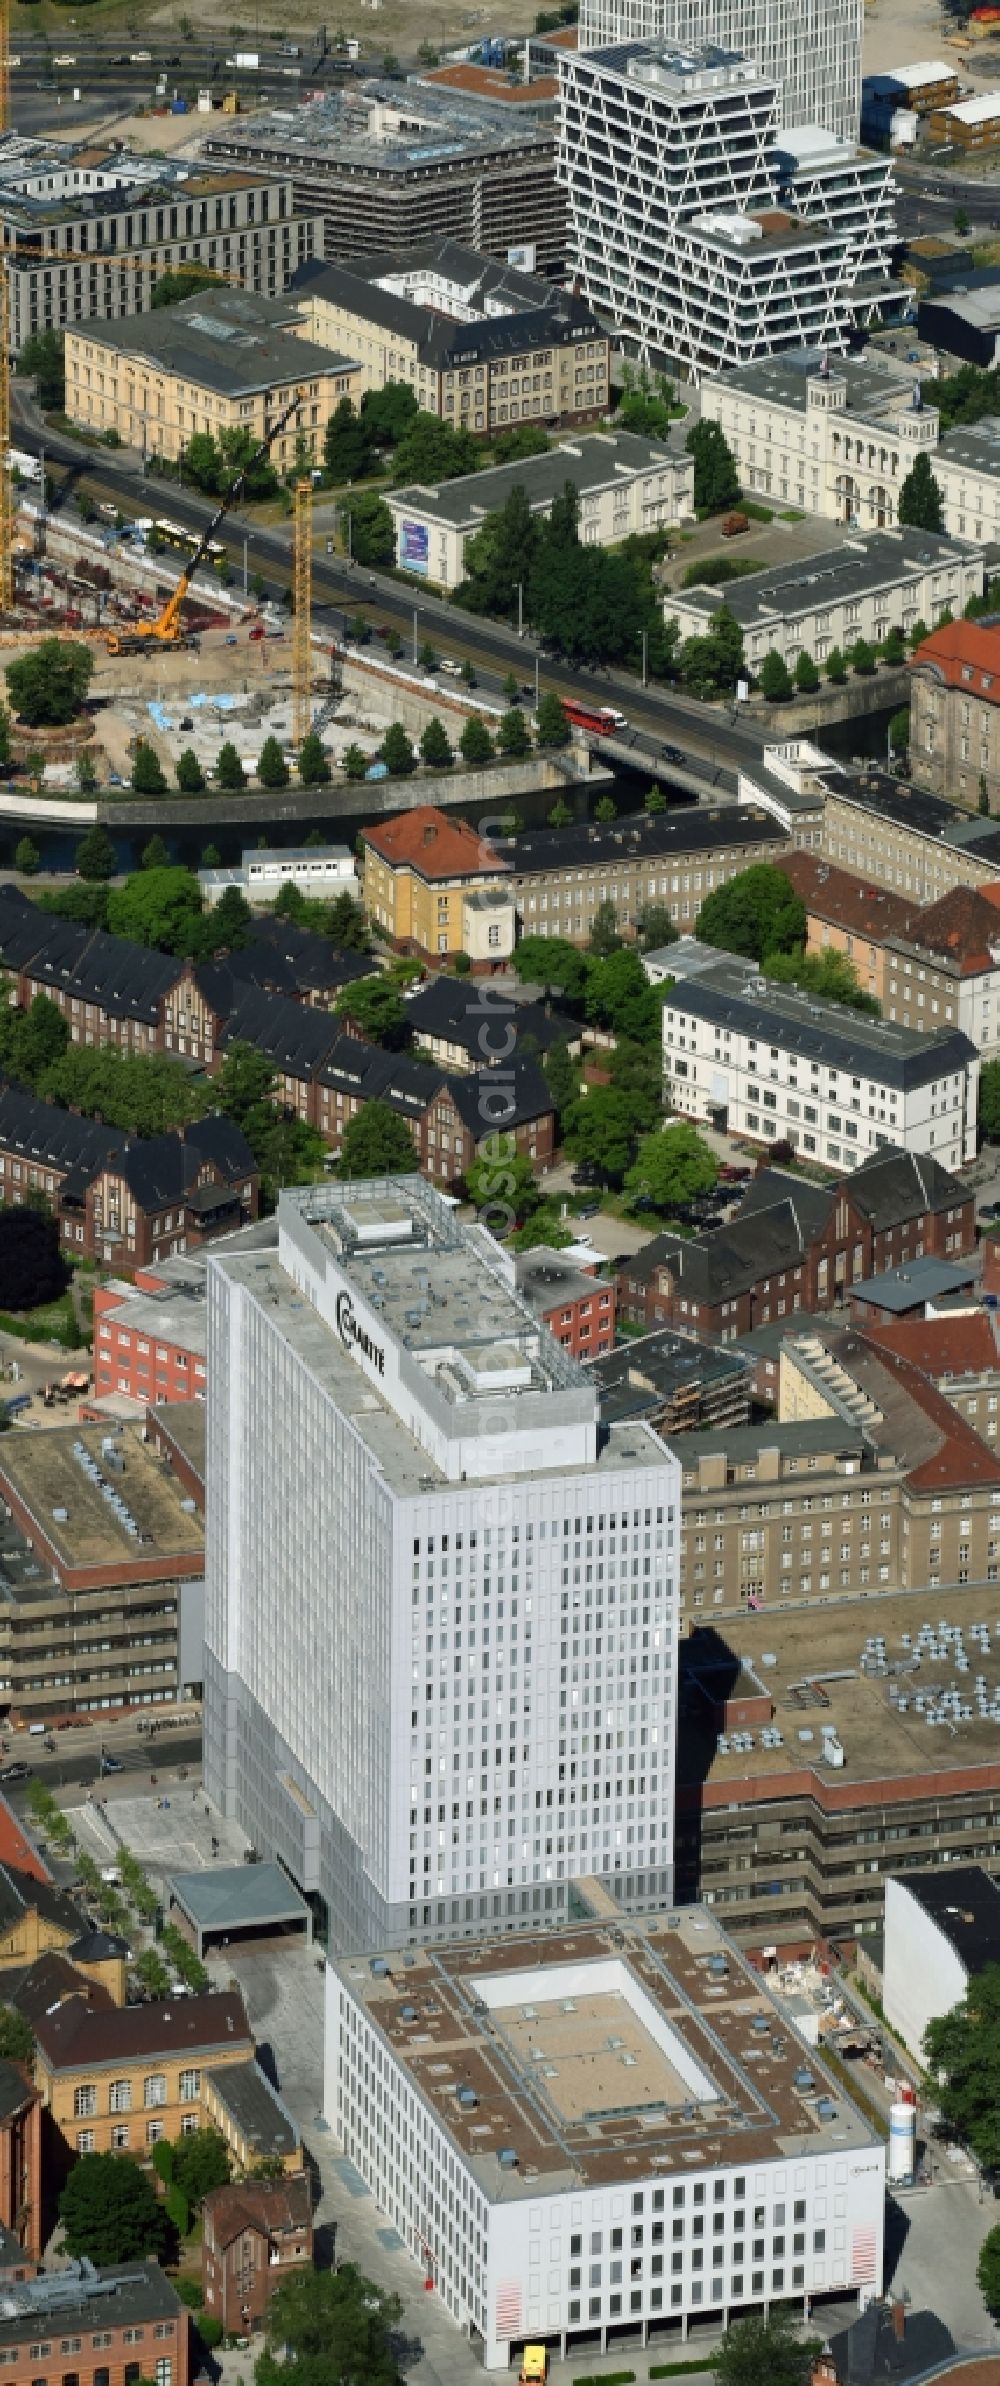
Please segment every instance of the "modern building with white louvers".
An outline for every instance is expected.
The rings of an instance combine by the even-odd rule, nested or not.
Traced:
[[[689,52],[707,43],[753,59],[779,89],[782,126],[819,125],[846,140],[856,141],[860,122],[863,0],[791,0],[782,8],[772,0],[581,0],[579,28],[580,48],[627,42],[661,42]]]
[[[957,1170],[974,1158],[980,1060],[977,1046],[957,1028],[921,1032],[815,999],[797,988],[747,974],[745,963],[727,961],[677,983],[663,1009],[664,1087],[676,1113],[764,1144],[787,1140],[803,1158],[847,1171],[888,1145],[932,1155],[945,1169]]]
[[[543,1935],[339,1960],[327,1967],[325,2118],[452,2320],[477,2346],[486,2370],[506,2370],[525,2340],[577,2357],[684,2342],[692,2319],[719,2325],[781,2303],[811,2311],[826,2298],[879,2293],[883,2265],[884,2145],[706,1907],[659,1913],[641,1925],[602,1912],[584,1878],[573,1923]]]
[[[573,1874],[596,1873],[622,1905],[660,1907],[671,1895],[676,1691],[678,1462],[646,1426],[601,1426],[594,1378],[563,1351],[516,1291],[513,1263],[483,1225],[460,1226],[450,1205],[417,1176],[283,1192],[274,1247],[212,1260],[208,1281],[208,1462],[205,1777],[207,1791],[268,1857],[282,1861],[338,1948],[529,1928],[564,1915]],[[504,1090],[497,1075],[495,1125],[503,1130]]]

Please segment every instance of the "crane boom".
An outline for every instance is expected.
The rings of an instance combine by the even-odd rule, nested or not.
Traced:
[[[138,624],[127,633],[111,632],[108,638],[108,651],[114,655],[141,650],[141,643],[147,640],[168,643],[177,640],[179,617],[193,578],[208,550],[218,528],[239,497],[249,476],[302,405],[304,394],[300,389],[270,427],[242,468],[205,529],[177,584],[156,620],[147,624]]]

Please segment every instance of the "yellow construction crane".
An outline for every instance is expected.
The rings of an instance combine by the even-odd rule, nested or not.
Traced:
[[[312,512],[313,484],[310,477],[297,478],[294,487],[293,607],[292,642],[292,743],[297,752],[311,729],[311,698]]]
[[[10,295],[6,269],[0,271],[0,614],[9,614],[14,606],[14,489],[10,464]],[[10,0],[0,0],[0,134],[5,133],[10,125]]]
[[[128,630],[112,630],[107,635],[107,651],[113,655],[149,652],[151,645],[177,644],[184,635],[181,614],[192,580],[215,536],[216,531],[240,496],[248,476],[264,457],[303,402],[305,392],[299,391],[267,431],[211,518],[169,598],[154,621],[134,623]]]

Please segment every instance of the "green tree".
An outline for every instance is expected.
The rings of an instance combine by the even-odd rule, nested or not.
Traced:
[[[562,748],[570,741],[570,727],[561,698],[555,691],[549,690],[542,695],[535,716],[535,730],[537,743],[540,749]]]
[[[880,1015],[880,1007],[875,998],[862,991],[854,964],[847,955],[831,947],[819,953],[810,953],[797,946],[792,951],[765,955],[762,966],[765,974],[777,982],[796,984],[822,999],[843,1004],[876,1017]]]
[[[364,779],[369,766],[369,756],[353,741],[344,751],[341,760],[341,766],[346,778],[351,781],[360,781]]]
[[[554,828],[563,828],[571,825],[573,816],[569,805],[562,796],[558,796],[547,815],[548,825]]]
[[[301,784],[305,786],[326,785],[330,779],[330,764],[320,735],[311,730],[303,740],[298,757],[298,771]]]
[[[218,1080],[221,1108],[246,1133],[247,1122],[254,1110],[271,1101],[277,1082],[276,1073],[268,1060],[248,1044],[237,1040],[227,1050]]]
[[[201,850],[200,865],[204,870],[221,868],[222,862],[221,851],[216,844],[210,842]]]
[[[224,286],[219,276],[208,271],[163,272],[154,283],[149,302],[152,310],[166,308],[196,295],[202,290]]]
[[[351,553],[357,563],[369,567],[392,564],[395,556],[395,524],[388,506],[375,490],[360,490],[341,500],[341,514],[350,517]]]
[[[200,2127],[178,2138],[173,2147],[173,2177],[193,2210],[197,2210],[208,2193],[231,2179],[231,2161],[224,2138],[215,2129]]]
[[[267,2344],[257,2366],[257,2386],[398,2386],[398,2364],[393,2338],[403,2314],[399,2297],[382,2292],[351,2263],[344,2263],[335,2271],[297,2270],[280,2279],[268,2304],[266,2322]]]
[[[438,657],[432,642],[425,638],[420,645],[418,657],[420,668],[427,674],[432,675],[436,672],[438,665]]]
[[[230,741],[225,741],[220,749],[215,768],[215,775],[220,789],[234,792],[242,790],[246,785],[246,774],[239,754],[234,744]]]
[[[679,932],[668,909],[663,904],[649,903],[639,914],[637,925],[638,940],[643,951],[651,952],[677,941]]]
[[[650,1129],[659,1122],[663,1107],[663,1084],[662,1055],[659,1041],[643,1044],[619,1037],[607,1063],[613,1088],[627,1097],[632,1109],[634,1125],[637,1130]]]
[[[179,791],[186,794],[199,794],[204,791],[206,783],[204,773],[196,755],[192,749],[184,749],[178,757],[175,774]]]
[[[16,2008],[3,2004],[0,2008],[0,2059],[29,2065],[33,2062],[35,2043],[33,2033],[27,2020]]]
[[[582,1005],[588,978],[588,964],[582,952],[567,939],[527,935],[522,938],[513,951],[512,964],[515,974],[522,983],[537,983],[550,990],[556,991],[574,1011]]]
[[[84,704],[95,664],[92,652],[83,645],[54,637],[43,640],[38,647],[6,667],[7,688],[17,718],[27,727],[62,727],[77,718]]]
[[[270,789],[282,789],[289,784],[290,773],[280,744],[276,736],[270,735],[264,742],[258,758],[257,777],[261,786]]]
[[[493,443],[495,460],[498,465],[526,460],[547,452],[549,448],[549,439],[539,424],[521,423],[496,436]]]
[[[181,955],[189,952],[197,945],[202,911],[201,889],[196,874],[178,865],[134,873],[122,886],[111,891],[108,908],[108,922],[111,933],[150,948]]]
[[[136,745],[131,775],[131,786],[134,792],[141,795],[161,795],[167,791],[167,781],[158,757],[153,747],[140,738]]]
[[[684,446],[694,460],[694,504],[699,513],[716,513],[736,505],[740,496],[739,475],[735,461],[720,425],[708,420],[702,420],[688,431]]]
[[[143,849],[140,856],[140,868],[145,870],[170,866],[170,857],[168,849],[162,837],[157,834],[151,838]]]
[[[507,760],[523,758],[531,752],[531,736],[525,716],[518,705],[512,703],[501,717],[497,733],[497,743],[500,754]]]
[[[618,927],[616,906],[611,898],[604,898],[597,905],[594,912],[589,939],[589,951],[599,961],[622,948],[624,940]]]
[[[654,782],[647,788],[644,800],[644,810],[648,816],[654,816],[663,815],[667,808],[667,799],[663,789],[658,783]]]
[[[631,1201],[643,1197],[663,1214],[713,1188],[718,1179],[718,1163],[709,1147],[691,1124],[679,1122],[647,1136],[640,1143],[635,1162],[625,1175],[624,1188]]]
[[[820,675],[813,657],[803,647],[797,655],[794,676],[796,689],[801,693],[811,694],[816,692],[820,685]]]
[[[367,434],[373,444],[381,448],[395,446],[410,428],[419,411],[416,395],[408,383],[389,380],[381,390],[369,390],[362,397],[361,418]]]
[[[771,864],[755,864],[710,894],[702,905],[696,923],[696,933],[703,941],[759,961],[767,955],[789,950],[805,941],[805,906],[785,875]]]
[[[851,645],[847,658],[855,675],[862,676],[870,676],[875,672],[877,658],[875,650],[869,641],[860,638]]]
[[[382,743],[380,754],[391,776],[406,776],[411,774],[416,766],[416,756],[413,745],[402,723],[396,720],[390,724]]]
[[[75,856],[75,869],[80,878],[109,881],[115,874],[118,866],[114,844],[106,828],[101,823],[95,823],[78,844]]]
[[[328,420],[324,437],[324,467],[331,483],[337,485],[365,478],[371,468],[371,445],[364,421],[358,415],[349,396],[344,396]]]
[[[580,1097],[580,1062],[573,1059],[565,1042],[550,1047],[544,1059],[543,1070],[557,1114],[561,1117],[574,1101]]]
[[[980,1137],[991,1142],[1000,1142],[1000,1061],[984,1061],[980,1068],[978,1122]]]
[[[682,681],[695,694],[707,699],[733,689],[744,670],[743,633],[730,608],[723,603],[711,618],[707,632],[685,640],[679,652],[678,667]]]
[[[74,2258],[87,2257],[100,2268],[164,2252],[168,2227],[153,2185],[136,2163],[112,2153],[87,2153],[79,2158],[60,2195],[58,2209],[65,2233],[65,2251]]]
[[[793,693],[793,681],[784,659],[777,650],[772,648],[763,659],[758,675],[758,686],[765,699],[771,702],[783,702],[789,700]]]
[[[98,783],[97,770],[93,756],[89,751],[85,750],[78,754],[75,765],[75,774],[78,791],[85,796],[95,793]],[[0,734],[0,745],[6,744],[9,749],[9,738]],[[5,764],[9,759],[9,750],[0,757]],[[2,715],[5,722],[8,716]]]
[[[716,2386],[806,2386],[812,2370],[812,2352],[795,2335],[793,2317],[779,2308],[765,2318],[754,2316],[733,2323],[726,2331],[714,2359]]]
[[[1000,1964],[988,1964],[971,1978],[964,1998],[945,2015],[932,2018],[925,2031],[923,2045],[928,2069],[937,2082],[937,2099],[943,2116],[985,2170],[1000,2168]]]
[[[0,1010],[0,1065],[6,1075],[33,1086],[37,1085],[45,1072],[60,1059],[69,1041],[68,1024],[57,1004],[48,997],[38,993],[26,1010],[16,1005],[4,1005]]]
[[[393,480],[399,487],[411,482],[431,486],[477,469],[482,460],[480,449],[473,435],[463,428],[457,429],[434,414],[419,409],[397,445],[393,465]]]
[[[415,1173],[419,1167],[419,1157],[405,1120],[387,1102],[375,1099],[366,1103],[346,1124],[336,1171],[343,1180]]]
[[[338,992],[334,1006],[338,1015],[368,1041],[396,1050],[408,1039],[408,1010],[397,989],[385,975],[375,974],[351,981]]]
[[[202,916],[201,950],[205,953],[213,953],[221,950],[236,951],[243,949],[252,941],[253,915],[245,898],[236,887],[229,886],[210,912]]]
[[[463,555],[464,580],[460,592],[462,604],[474,612],[513,620],[517,614],[517,586],[528,587],[541,536],[539,517],[532,513],[524,487],[518,481],[499,510],[487,516],[480,529],[466,542]]]
[[[635,1131],[634,1107],[626,1094],[614,1088],[594,1087],[587,1095],[572,1105],[563,1122],[563,1139],[566,1148],[575,1160],[589,1164],[607,1181],[622,1181],[632,1156]]]
[[[614,821],[617,816],[617,807],[614,797],[606,794],[599,799],[594,808],[594,819],[596,823],[603,825],[609,824]]]
[[[910,715],[908,706],[904,706],[892,715],[888,729],[889,744],[893,755],[903,755],[908,750],[910,731]]]
[[[641,1043],[659,1039],[662,1004],[659,990],[649,983],[641,961],[635,949],[612,949],[590,965],[585,1000],[587,1017],[613,1033]]]
[[[35,377],[37,400],[43,410],[61,412],[65,405],[65,366],[63,337],[52,329],[33,334],[22,344],[18,359],[18,374]]]
[[[468,1197],[483,1223],[502,1240],[511,1230],[515,1222],[530,1219],[539,1210],[544,1198],[530,1161],[515,1149],[513,1134],[486,1135],[486,1150],[479,1154],[466,1173],[465,1185]]]
[[[471,767],[481,766],[493,759],[494,752],[493,741],[481,717],[473,712],[466,721],[459,738],[459,747],[464,761]]]
[[[897,625],[892,625],[882,644],[882,654],[884,662],[894,667],[900,667],[905,661],[905,642],[902,629]]]
[[[955,232],[962,238],[969,233],[971,226],[971,221],[968,209],[963,206],[958,206],[954,212],[953,221]]]
[[[977,2266],[977,2280],[987,2308],[994,2315],[1000,2312],[1000,2226],[996,2226],[985,2237],[980,2248]]]
[[[897,510],[898,524],[934,532],[943,532],[945,527],[943,501],[940,486],[934,475],[928,450],[920,449],[909,472],[900,486]]]
[[[824,666],[828,680],[835,685],[843,685],[847,680],[847,666],[845,657],[840,647],[835,644],[826,660]]]
[[[29,835],[24,835],[17,841],[14,858],[15,868],[24,875],[32,876],[38,872],[41,860],[40,850]]]
[[[435,715],[426,724],[421,734],[419,744],[421,757],[425,765],[437,769],[449,768],[454,763],[454,751],[441,721]]]

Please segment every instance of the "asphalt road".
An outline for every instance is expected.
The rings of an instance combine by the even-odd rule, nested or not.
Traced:
[[[2,1769],[13,1763],[27,1763],[32,1774],[54,1789],[71,1786],[88,1787],[99,1782],[101,1745],[121,1763],[122,1771],[104,1775],[106,1785],[129,1778],[133,1790],[149,1785],[154,1774],[158,1786],[168,1787],[177,1781],[181,1768],[200,1777],[202,1753],[201,1733],[182,1726],[158,1731],[152,1739],[137,1734],[134,1724],[116,1726],[109,1717],[102,1726],[82,1725],[51,1733],[56,1749],[47,1751],[43,1740],[21,1731],[5,1733],[5,1752],[0,1755],[0,1792],[18,1812],[26,1812],[29,1780],[8,1784],[2,1780]]]
[[[526,684],[535,681],[535,642],[507,626],[470,615],[428,590],[412,590],[383,573],[372,573],[339,557],[316,555],[313,572],[313,626],[332,640],[343,638],[346,622],[360,610],[371,627],[393,623],[411,652],[426,639],[456,656],[472,659],[485,690],[495,690],[510,670]],[[760,730],[736,718],[721,719],[673,689],[643,688],[637,676],[573,667],[547,654],[539,663],[539,686],[587,700],[614,704],[628,715],[636,768],[655,760],[663,743],[678,745],[720,791],[733,792],[739,769],[759,765],[764,739]],[[162,511],[200,530],[214,510],[211,502],[161,476],[144,477],[140,464],[94,457],[62,434],[39,427],[32,399],[14,386],[15,443],[37,454],[44,448],[46,467],[66,466],[66,472],[50,503],[54,514],[68,509],[74,492],[83,486],[96,497],[113,498],[127,515]],[[255,524],[236,513],[219,531],[240,579],[246,542],[248,570],[261,573],[271,594],[285,595],[291,578],[290,533]]]

